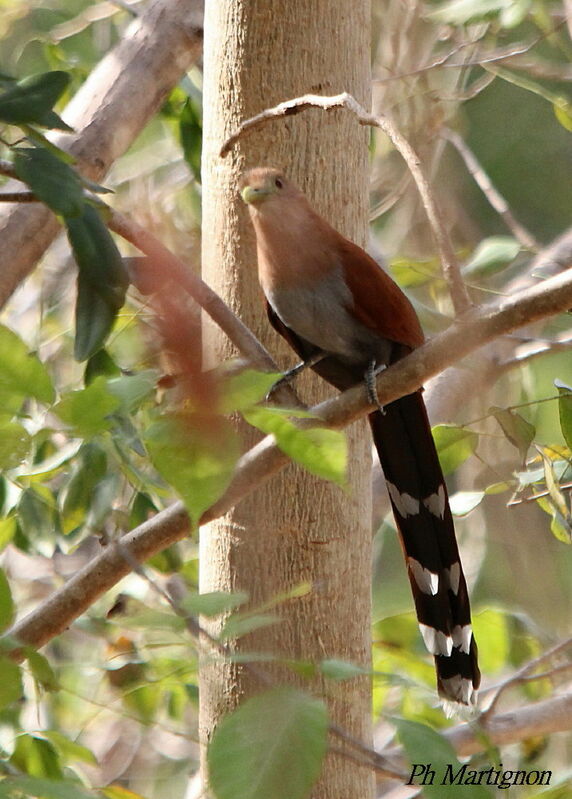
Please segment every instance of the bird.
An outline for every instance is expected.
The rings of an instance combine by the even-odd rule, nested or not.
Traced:
[[[381,407],[374,388],[377,372],[401,359],[424,342],[424,334],[412,304],[401,289],[367,252],[337,232],[312,206],[303,192],[280,170],[273,167],[256,167],[243,173],[238,188],[248,209],[255,232],[259,281],[266,300],[267,315],[272,326],[319,376],[341,391],[365,381],[372,405],[379,406],[367,416],[381,464],[404,556],[421,635],[435,662],[438,696],[455,705],[475,705],[480,681],[477,646],[472,630],[468,590],[461,563],[448,496],[421,389]]]

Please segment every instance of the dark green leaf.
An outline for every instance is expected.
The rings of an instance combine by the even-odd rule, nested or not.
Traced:
[[[518,449],[523,461],[525,460],[527,453],[536,433],[535,427],[524,419],[521,415],[512,410],[500,408],[501,407],[493,406],[489,409],[489,413],[493,414],[510,443]]]
[[[81,215],[84,204],[83,188],[77,175],[73,169],[50,152],[43,148],[17,149],[14,161],[14,168],[19,179],[26,183],[38,198],[57,214],[68,216]]]
[[[293,688],[281,687],[252,698],[222,720],[217,727],[209,747],[207,756],[210,784],[217,799],[303,799],[308,796],[314,783],[318,779],[327,746],[328,715],[323,702]]]
[[[193,522],[197,522],[204,511],[212,505],[224,492],[230,481],[238,455],[238,443],[235,431],[230,423],[221,417],[205,419],[191,417],[165,417],[154,423],[148,431],[145,442],[154,466],[165,480],[179,493],[185,503]]]
[[[202,141],[202,123],[200,115],[194,102],[189,97],[186,101],[180,114],[179,128],[181,145],[182,145],[184,156],[196,180],[201,182],[201,163]]]
[[[558,380],[553,381],[559,393],[559,417],[562,434],[569,449],[572,450],[572,388]]]
[[[144,492],[138,491],[133,499],[129,516],[129,529],[133,529],[149,519],[157,513],[158,509],[149,495]]]
[[[93,284],[80,275],[77,282],[77,295],[75,311],[75,327],[74,356],[76,360],[80,362],[92,356],[102,347],[111,331],[118,311],[104,298]]]
[[[35,484],[25,490],[20,497],[17,508],[19,525],[26,538],[33,542],[44,540],[55,545],[56,529],[55,501],[50,489],[45,485]]]
[[[296,411],[275,408],[257,407],[244,412],[245,419],[251,424],[267,434],[273,434],[279,447],[291,458],[312,473],[325,479],[344,485],[346,480],[347,456],[347,442],[344,434],[339,431],[330,430],[320,427],[299,427],[288,417],[301,414]]]
[[[201,594],[190,594],[185,596],[181,603],[181,607],[188,612],[194,615],[203,615],[209,617],[214,617],[227,611],[232,610],[248,601],[248,594],[244,592],[238,592],[230,593],[218,591]]]
[[[441,466],[445,475],[452,473],[459,466],[473,454],[478,443],[478,435],[475,433],[464,428],[453,425],[444,425],[433,426],[432,431],[438,453]]]
[[[7,470],[18,467],[28,454],[30,450],[32,438],[24,427],[18,423],[7,421],[2,421],[0,417],[0,469]]]
[[[82,216],[65,218],[68,236],[79,271],[76,310],[76,336],[74,354],[79,361],[89,358],[102,346],[112,328],[117,312],[123,305],[128,284],[128,276],[119,250],[97,211],[91,205],[85,205]]]
[[[430,799],[451,799],[452,792],[451,781],[459,773],[464,774],[471,766],[462,767],[452,746],[445,738],[428,726],[417,722],[401,719],[393,719],[411,767],[409,778],[412,785],[423,786],[423,795]],[[463,799],[489,799],[492,795],[484,786],[464,784],[456,790],[462,793]],[[434,772],[433,780],[424,768]]]
[[[93,441],[83,445],[73,466],[69,479],[60,492],[58,499],[61,508],[62,518],[62,526],[64,534],[70,533],[85,522],[88,512],[93,500],[95,490],[106,474],[107,466],[107,456],[104,450]]]
[[[53,71],[30,76],[20,81],[0,95],[0,121],[10,124],[19,125],[23,123],[33,123],[52,128],[55,115],[50,113],[55,104],[67,88],[71,79],[67,72],[59,71]]]
[[[0,325],[0,351],[3,355],[0,359],[0,392],[2,396],[2,404],[4,405],[5,396],[13,395],[17,398],[33,397],[43,403],[50,404],[54,398],[54,390],[50,376],[44,366],[35,355],[30,354],[24,342],[11,330],[4,326]]]
[[[120,401],[114,396],[109,391],[106,379],[100,375],[87,388],[71,392],[63,396],[53,409],[54,413],[80,437],[89,438],[110,428],[108,417],[120,406]]]
[[[84,382],[87,387],[97,376],[102,375],[106,377],[118,377],[121,373],[120,368],[105,349],[100,349],[91,356],[87,361],[84,373]]]

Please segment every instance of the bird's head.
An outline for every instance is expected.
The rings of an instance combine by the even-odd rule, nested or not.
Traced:
[[[244,173],[239,184],[242,198],[251,210],[261,210],[262,206],[269,204],[276,205],[276,200],[287,199],[301,196],[301,191],[290,181],[284,175],[280,170],[268,167],[257,167]]]

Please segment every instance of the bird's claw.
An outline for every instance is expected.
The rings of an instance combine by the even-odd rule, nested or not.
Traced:
[[[375,361],[371,361],[369,364],[365,374],[365,384],[367,396],[370,404],[375,405],[382,414],[385,415],[385,408],[381,403],[378,396],[376,384],[376,376],[386,369],[386,365],[384,364],[378,365]]]

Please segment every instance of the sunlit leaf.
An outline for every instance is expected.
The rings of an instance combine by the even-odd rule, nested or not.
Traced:
[[[554,113],[559,123],[568,131],[572,132],[572,104],[568,102],[564,101],[560,103],[554,103],[553,106]]]
[[[19,398],[32,397],[46,404],[52,403],[54,397],[54,390],[50,376],[44,366],[35,355],[30,354],[24,342],[11,330],[0,324],[0,351],[2,355],[0,362],[0,392],[14,395]]]
[[[14,610],[14,605],[9,584],[4,571],[0,568],[0,633],[10,626],[13,620]]]
[[[120,406],[120,400],[110,393],[105,377],[101,376],[95,379],[87,388],[71,392],[63,396],[53,409],[54,413],[80,437],[89,438],[109,428],[109,415]]]
[[[478,435],[468,429],[452,425],[441,424],[432,428],[433,435],[443,473],[446,475],[451,473],[473,454],[478,443]]]
[[[25,428],[16,422],[4,421],[0,418],[0,469],[8,470],[13,469],[20,465],[29,453],[32,441],[31,437]]]
[[[235,711],[223,718],[216,728],[207,753],[209,783],[217,799],[303,799],[309,796],[312,786],[319,776],[327,745],[328,716],[323,702],[293,688],[280,687],[248,700]]]
[[[319,427],[298,427],[288,416],[300,414],[289,410],[273,408],[257,407],[244,412],[245,419],[251,424],[267,434],[273,434],[279,447],[291,458],[312,473],[325,479],[344,485],[346,480],[347,456],[347,443],[344,433]]]
[[[496,673],[507,667],[510,650],[510,636],[506,613],[495,609],[488,609],[473,615],[472,621],[475,638],[479,645],[479,659],[481,668],[484,673],[492,674]]]
[[[231,424],[221,416],[204,419],[189,415],[178,417],[164,417],[153,424],[147,432],[145,442],[154,466],[161,475],[181,496],[193,521],[197,522],[203,512],[213,504],[224,492],[230,481],[239,452],[236,434]]]
[[[473,279],[479,277],[488,277],[501,271],[515,259],[520,250],[520,244],[516,239],[506,236],[495,236],[487,238],[480,242],[473,254],[463,268],[463,273],[465,277]]]
[[[250,408],[264,399],[277,381],[282,377],[282,373],[266,373],[248,369],[242,371],[227,378],[224,383],[224,393],[221,399],[221,413],[227,413],[237,410],[242,411]]]
[[[436,22],[454,25],[462,25],[492,18],[498,15],[509,7],[515,0],[448,0],[429,12],[427,16]]]
[[[71,740],[60,732],[56,730],[45,730],[41,734],[54,745],[64,762],[71,763],[78,761],[94,765],[97,765],[97,759],[91,750]]]
[[[101,793],[108,799],[146,799],[142,795],[118,785],[114,785],[112,784],[101,789]]]

